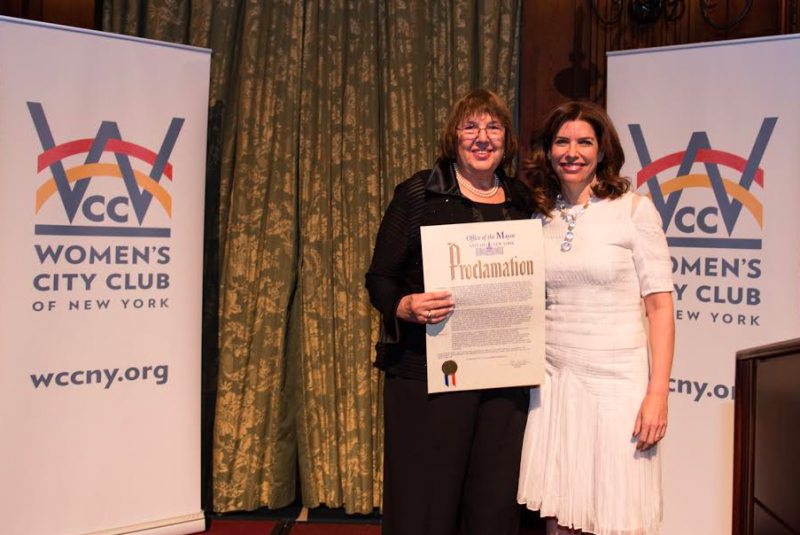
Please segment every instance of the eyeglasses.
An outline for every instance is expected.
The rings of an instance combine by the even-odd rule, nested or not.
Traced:
[[[481,127],[474,123],[468,123],[463,126],[456,129],[461,133],[462,140],[473,141],[479,136],[481,131],[485,129],[487,137],[491,140],[498,140],[503,138],[505,133],[505,128],[499,124],[491,123],[485,127]]]

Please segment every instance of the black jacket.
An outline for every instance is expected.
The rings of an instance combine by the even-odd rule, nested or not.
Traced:
[[[418,172],[396,187],[393,198],[383,218],[377,237],[370,269],[366,275],[366,285],[372,305],[382,314],[382,326],[375,365],[389,373],[412,379],[426,380],[425,337],[425,325],[400,321],[395,314],[400,299],[408,294],[424,292],[420,231],[420,226],[476,222],[484,221],[481,212],[472,201],[462,195],[453,172],[452,162],[438,160],[433,169]],[[507,177],[500,168],[497,172],[507,200],[502,206],[504,220],[528,219],[532,213],[528,206],[527,188],[520,181]]]

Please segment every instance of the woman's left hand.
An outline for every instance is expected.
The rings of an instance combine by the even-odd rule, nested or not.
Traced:
[[[667,425],[667,415],[668,409],[667,394],[663,394],[648,393],[643,400],[636,418],[633,434],[634,437],[638,437],[636,448],[641,451],[645,451],[649,449],[665,436]]]

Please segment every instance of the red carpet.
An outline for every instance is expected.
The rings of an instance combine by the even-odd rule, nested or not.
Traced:
[[[333,524],[311,523],[295,523],[290,532],[291,535],[380,535],[381,531],[381,525],[349,524]]]
[[[211,520],[210,527],[203,535],[272,535],[273,531],[282,535],[380,535],[381,529],[380,525],[368,524],[327,523],[313,522],[297,522],[283,528],[278,527],[282,522],[259,520],[232,520],[215,518]],[[523,527],[520,531],[520,535],[544,535],[543,525],[534,527]]]
[[[239,520],[217,519],[212,519],[209,528],[205,533],[207,535],[270,535],[278,522],[274,521],[256,520]]]

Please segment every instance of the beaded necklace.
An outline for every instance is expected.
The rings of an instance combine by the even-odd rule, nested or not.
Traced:
[[[561,216],[567,223],[567,230],[560,247],[562,252],[569,252],[572,248],[572,242],[574,238],[574,230],[576,226],[576,222],[579,217],[585,213],[585,212],[592,203],[592,199],[591,197],[581,206],[576,211],[571,212],[567,209],[567,205],[560,193],[556,196],[556,203],[555,208],[560,212]]]

